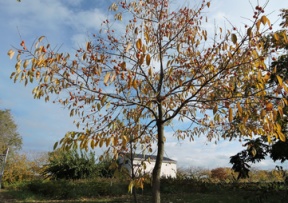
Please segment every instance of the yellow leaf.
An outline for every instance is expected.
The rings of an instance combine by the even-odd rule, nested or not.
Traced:
[[[213,114],[215,114],[216,113],[218,109],[218,105],[216,104],[213,109]]]
[[[260,28],[261,22],[259,19],[256,23],[257,32]]]
[[[146,57],[146,63],[149,67],[151,60],[151,58],[149,54],[147,54]]]
[[[181,50],[180,51],[181,48],[181,44],[177,44],[177,50],[180,54]]]
[[[263,15],[260,20],[261,20],[261,21],[264,26],[267,22],[269,26],[271,26],[270,21],[265,15]]]
[[[273,120],[276,121],[278,113],[277,110],[273,109],[272,114],[273,116]]]
[[[38,42],[41,42],[45,37],[46,36],[41,36],[40,38],[39,36]]]
[[[151,76],[152,76],[153,72],[152,68],[151,66],[148,70],[148,75]]]
[[[97,110],[100,111],[101,107],[100,103],[97,103]]]
[[[142,47],[142,51],[145,55],[147,48],[144,44]]]
[[[86,49],[88,52],[91,48],[91,42],[86,42]]]
[[[253,147],[251,151],[253,157],[255,157],[257,153],[256,149]]]
[[[9,58],[12,59],[15,53],[12,49],[10,49],[7,54],[8,54]]]
[[[99,147],[101,148],[103,146],[104,140],[105,139],[101,139],[99,143]]]
[[[138,84],[137,85],[137,80],[133,80],[132,85],[135,90],[137,90]]]
[[[273,104],[270,102],[266,104],[266,109],[267,111],[271,111],[273,108]]]
[[[248,35],[251,39],[252,35],[252,28],[251,27],[247,29],[247,37]]]
[[[278,135],[281,141],[284,142],[286,141],[286,137],[282,132],[278,132]]]
[[[141,55],[141,56],[138,62],[141,66],[144,62],[145,55]]]
[[[279,39],[279,37],[277,33],[274,33],[273,36],[276,41],[280,40]]]
[[[113,145],[116,146],[118,143],[118,138],[114,137],[113,141]]]
[[[278,111],[281,118],[283,118],[283,111],[282,107],[278,106]]]
[[[107,139],[106,140],[106,147],[108,147],[109,143],[110,145],[111,137]]]
[[[23,68],[26,68],[29,64],[30,60],[25,60],[23,66]]]
[[[129,42],[126,47],[125,52],[128,52],[130,49],[132,45],[132,44],[133,43]]]
[[[121,69],[124,71],[128,70],[126,68],[126,62],[122,62],[121,65]]]
[[[232,34],[231,37],[232,42],[235,44],[237,44],[237,38],[236,34]]]
[[[231,106],[229,109],[229,122],[232,122],[233,120],[233,112]]]
[[[136,48],[139,50],[141,50],[142,46],[142,43],[141,39],[138,39],[136,43]]]
[[[110,72],[109,72],[105,75],[104,80],[105,81],[103,81],[105,85],[106,85],[108,81],[110,76]]]
[[[278,75],[276,75],[278,81],[280,86],[282,86],[283,82],[282,78]]]
[[[145,32],[144,35],[145,39],[147,42],[148,43],[150,39],[149,36],[148,32]]]
[[[90,146],[93,150],[95,146],[95,141],[93,140],[91,140],[90,145]]]
[[[242,114],[242,108],[240,104],[240,102],[237,103],[238,112],[241,114]]]
[[[134,185],[134,181],[131,181],[128,187],[128,192],[132,193]]]

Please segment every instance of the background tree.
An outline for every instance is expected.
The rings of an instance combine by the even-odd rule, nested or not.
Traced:
[[[0,152],[2,155],[2,152],[8,148],[9,148],[9,153],[13,153],[12,154],[16,151],[20,150],[22,146],[22,138],[17,131],[17,126],[11,114],[10,110],[0,110]]]
[[[192,9],[187,6],[173,11],[170,0],[120,1],[111,5],[110,10],[115,11],[115,20],[123,20],[123,30],[113,30],[113,20],[109,19],[102,22],[103,28],[100,33],[95,34],[85,47],[78,49],[75,55],[58,53],[48,44],[43,43],[44,36],[37,40],[29,51],[23,39],[17,53],[16,71],[12,73],[11,78],[22,81],[26,84],[37,80],[37,86],[32,90],[35,98],[44,98],[47,102],[52,94],[60,95],[56,101],[70,109],[70,116],[80,116],[80,121],[75,124],[80,128],[79,132],[70,132],[59,142],[63,147],[68,149],[78,144],[83,149],[105,145],[117,156],[119,151],[127,150],[127,144],[131,141],[140,144],[140,148],[152,152],[152,144],[155,143],[157,157],[152,176],[153,203],[160,203],[160,180],[161,164],[163,159],[165,138],[164,128],[172,124],[174,120],[182,121],[187,118],[192,124],[184,128],[180,125],[174,126],[176,138],[193,140],[194,136],[206,135],[209,140],[221,135],[220,130],[239,128],[242,135],[260,134],[269,138],[278,137],[284,139],[281,130],[281,126],[267,115],[266,119],[261,119],[253,109],[263,101],[266,94],[265,86],[267,81],[262,74],[262,69],[266,70],[265,60],[269,53],[265,49],[262,37],[271,27],[269,19],[263,14],[264,10],[261,6],[257,5],[252,21],[243,28],[246,32],[240,32],[240,28],[233,27],[225,31],[221,28],[217,28],[217,34],[211,35],[203,28],[206,20],[202,10],[210,6],[210,2],[203,1],[199,6]],[[249,117],[257,115],[259,123],[258,127],[246,125]],[[232,123],[234,115],[238,115],[239,123]],[[280,104],[271,108],[276,111],[282,108]],[[14,50],[9,50],[8,55],[13,58]]]
[[[255,163],[264,160],[269,155],[275,161],[280,160],[282,163],[287,160],[288,156],[287,127],[288,122],[287,117],[288,113],[287,102],[287,92],[286,94],[287,87],[284,83],[288,78],[288,74],[287,70],[288,64],[288,56],[287,52],[288,48],[288,33],[286,28],[288,27],[288,10],[284,8],[281,12],[282,22],[280,23],[281,29],[266,36],[262,39],[265,45],[265,49],[272,52],[269,58],[272,62],[270,65],[268,70],[263,70],[263,75],[268,76],[266,85],[269,90],[264,98],[264,106],[255,107],[255,111],[261,112],[259,117],[264,117],[268,114],[273,114],[273,118],[281,127],[282,134],[286,137],[280,139],[276,137],[271,138],[262,136],[255,139],[245,139],[246,143],[242,145],[248,148],[230,158],[230,163],[234,165],[232,167],[236,172],[240,172],[238,178],[244,178],[248,177],[249,168],[250,168],[249,162]],[[258,118],[252,116],[249,120],[249,125],[254,126],[258,125]],[[239,129],[234,128],[234,132],[230,130],[231,134],[224,134],[224,136],[232,137],[239,133]],[[271,110],[269,106],[278,106],[280,111]],[[238,123],[239,121],[237,117],[235,117],[233,122]],[[278,52],[278,58],[275,52]],[[278,103],[282,104],[280,108]]]

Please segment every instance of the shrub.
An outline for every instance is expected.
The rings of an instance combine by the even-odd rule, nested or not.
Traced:
[[[219,167],[221,168],[216,168],[212,170],[211,171],[211,178],[217,179],[221,181],[223,181],[227,179],[229,175],[227,172],[227,169],[225,168],[223,168]]]
[[[58,150],[50,153],[49,154],[48,164],[44,166],[43,175],[47,178],[58,180],[61,179],[74,179],[72,180],[81,179],[92,178],[97,175],[97,166],[95,156],[95,154],[91,152],[89,153],[85,153],[82,151],[78,152],[75,150],[68,151]]]
[[[28,191],[38,196],[43,197],[46,199],[70,199],[91,198],[95,198],[101,196],[118,196],[122,195],[127,194],[128,185],[114,179],[109,179],[99,178],[101,179],[81,180],[73,180],[75,181],[67,180],[47,180],[41,181],[41,180],[29,182],[25,187],[20,189]]]
[[[13,156],[8,159],[5,169],[3,177],[3,181],[4,185],[7,184],[13,184],[17,182],[20,182],[28,180],[32,180],[34,176],[34,174],[31,169],[31,167],[30,169],[31,163],[27,158],[26,154],[14,154]]]

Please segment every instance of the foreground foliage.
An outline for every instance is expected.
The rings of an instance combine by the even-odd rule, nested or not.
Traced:
[[[255,111],[261,112],[260,116],[265,117],[266,114],[274,114],[273,119],[281,126],[281,130],[284,138],[280,140],[275,137],[271,138],[263,136],[256,138],[245,139],[245,144],[242,145],[247,148],[231,157],[230,162],[234,166],[232,167],[236,172],[240,172],[238,178],[245,178],[249,177],[250,163],[260,162],[270,156],[275,161],[280,160],[283,164],[288,158],[288,133],[287,129],[288,123],[287,117],[288,113],[288,107],[284,105],[278,113],[272,109],[266,109],[260,106],[255,106],[254,112]],[[283,21],[280,23],[281,29],[266,36],[262,39],[265,44],[266,50],[273,50],[279,52],[278,56],[271,54],[269,59],[273,60],[266,72],[266,75],[269,74],[266,85],[269,90],[264,98],[266,103],[275,106],[284,101],[285,102],[288,98],[286,90],[285,92],[286,85],[282,82],[288,80],[288,73],[287,69],[288,63],[288,30],[287,32],[288,24],[288,9],[282,9],[280,15]],[[258,121],[257,117],[251,117],[246,124],[253,125],[258,125]],[[240,129],[237,128],[231,131],[230,136],[233,137],[238,136]],[[237,116],[233,120],[233,122],[237,123],[241,122]],[[281,75],[281,79],[277,78]]]

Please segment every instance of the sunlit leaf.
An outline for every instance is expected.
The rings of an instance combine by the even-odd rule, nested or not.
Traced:
[[[285,134],[281,133],[283,132],[278,132],[279,139],[283,142],[286,142],[286,138]]]
[[[126,47],[125,52],[127,52],[131,49],[132,43],[130,42],[128,42]]]
[[[283,81],[281,77],[278,75],[276,75],[278,81],[280,86],[284,85],[283,84]]]
[[[10,49],[7,54],[8,54],[9,58],[12,59],[15,53],[12,49]]]
[[[228,118],[229,116],[229,122],[232,122],[233,120],[233,111],[231,107],[229,109],[229,113]]]
[[[251,37],[249,38],[253,37],[252,32],[252,28],[251,27],[247,29],[247,36]]]
[[[258,31],[260,29],[261,21],[259,19],[256,23],[256,27]]]
[[[42,36],[38,38],[38,42],[41,42],[45,37],[46,36]]]
[[[27,68],[28,64],[29,66],[30,60],[25,60],[23,64],[23,67],[24,69]]]
[[[149,67],[151,59],[151,58],[149,54],[147,54],[146,57],[146,63]]]
[[[238,113],[239,112],[241,116],[242,114],[242,108],[239,101],[237,104]]]
[[[273,108],[273,104],[270,102],[266,104],[266,109],[267,111],[271,111]]]
[[[141,50],[142,46],[142,40],[140,39],[138,39],[136,43],[136,48],[139,50]]]
[[[218,109],[218,105],[216,104],[213,109],[213,114],[215,114],[216,113]]]
[[[260,20],[261,20],[262,24],[265,25],[268,23],[269,26],[271,26],[270,21],[265,15],[263,15]]]
[[[110,77],[110,72],[108,72],[105,76],[103,82],[104,84],[108,84],[107,83]]]
[[[152,76],[153,72],[152,67],[149,67],[148,71],[148,75],[151,76]]]
[[[130,192],[132,194],[133,189],[134,185],[134,181],[130,181],[130,183],[128,187],[128,192]]]

